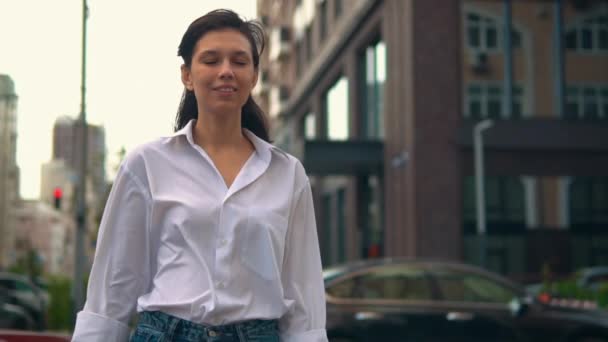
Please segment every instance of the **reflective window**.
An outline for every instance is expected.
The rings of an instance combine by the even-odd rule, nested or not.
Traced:
[[[327,138],[331,140],[347,140],[349,136],[349,119],[348,96],[348,83],[347,78],[343,76],[327,91],[325,98],[325,111],[327,123]]]
[[[498,119],[506,119],[521,118],[523,115],[523,88],[520,86],[513,86],[513,111],[509,114],[502,114],[503,99],[503,86],[496,82],[471,82],[466,89],[465,100],[464,116],[468,118],[475,119],[489,118]]]
[[[428,277],[423,270],[415,267],[400,265],[392,265],[376,268],[363,274],[346,279],[332,286],[328,290],[329,295],[339,298],[366,299],[385,299],[408,300],[432,300],[431,284]]]
[[[588,86],[568,86],[565,107],[565,117],[573,119],[587,119],[591,120],[598,119],[608,119],[608,85],[590,85]]]
[[[600,14],[593,14],[573,24],[568,26],[565,35],[566,48],[572,50],[579,52],[608,52],[608,13]]]
[[[570,220],[575,229],[583,229],[587,227],[591,228],[594,225],[602,226],[608,223],[608,178],[604,177],[574,177],[570,185]]]
[[[517,227],[524,228],[525,224],[525,197],[523,183],[519,177],[485,177],[486,218],[488,222],[488,231],[505,230],[513,230]],[[464,180],[464,211],[463,216],[466,225],[472,226],[476,221],[476,210],[475,181],[474,177],[466,177]]]
[[[383,40],[367,46],[361,58],[361,68],[360,73],[364,79],[361,83],[363,87],[361,101],[361,108],[363,108],[363,129],[366,137],[371,138],[384,138],[384,86],[386,79],[386,46]]]
[[[307,140],[311,140],[315,138],[316,138],[316,118],[315,113],[309,112],[304,117],[302,127],[303,131],[303,135],[302,136]]]
[[[496,51],[502,48],[502,22],[498,21],[493,18],[474,12],[466,13],[465,22],[465,37],[468,48],[478,51]],[[514,30],[511,35],[511,39],[512,47],[516,48],[521,46],[521,34]]]
[[[501,284],[487,278],[478,275],[448,270],[433,270],[433,275],[436,279],[443,299],[447,301],[472,302],[508,303],[514,298],[518,297],[517,293],[511,289]]]

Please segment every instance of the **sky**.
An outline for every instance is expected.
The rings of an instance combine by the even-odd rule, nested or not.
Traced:
[[[188,25],[195,19],[218,6],[234,10],[246,19],[256,19],[256,0],[225,0],[221,1],[195,0],[160,1],[148,0],[88,0],[89,14],[87,25],[86,112],[88,123],[105,126],[108,176],[113,179],[119,149],[124,146],[127,151],[140,144],[172,132],[173,123],[183,88],[179,70],[182,60],[177,55],[177,47]],[[0,74],[7,74],[13,79],[18,100],[17,116],[18,124],[17,160],[21,179],[20,188],[21,196],[26,199],[35,199],[39,197],[41,165],[51,160],[52,146],[52,128],[57,117],[64,116],[77,118],[80,112],[82,17],[82,0],[0,0]]]

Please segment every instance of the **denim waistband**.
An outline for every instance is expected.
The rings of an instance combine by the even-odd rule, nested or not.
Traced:
[[[230,335],[234,336],[236,341],[246,340],[246,336],[270,332],[278,332],[278,320],[262,320],[258,319],[239,322],[230,324],[213,326],[196,323],[186,320],[158,311],[144,311],[139,314],[138,326],[144,326],[149,329],[151,328],[156,331],[162,332],[167,336],[182,337],[193,341],[204,340],[209,337],[213,337],[225,335]]]

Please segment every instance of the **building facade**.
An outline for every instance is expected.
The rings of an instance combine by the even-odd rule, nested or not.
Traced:
[[[52,160],[42,166],[41,173],[41,200],[51,206],[55,205],[55,193],[58,188],[62,195],[60,207],[55,209],[75,219],[78,206],[77,190],[80,183],[79,176],[81,169],[82,152],[80,148],[83,144],[82,131],[79,121],[68,117],[61,117],[56,120],[53,130],[53,147]],[[104,128],[100,126],[88,125],[87,138],[87,170],[85,203],[86,201],[86,234],[84,238],[86,260],[85,265],[91,265],[93,259],[97,232],[108,192],[108,184],[106,178],[105,162],[106,152]]]
[[[18,203],[19,199],[19,169],[16,162],[17,126],[17,96],[15,92],[13,80],[7,75],[0,74],[0,267],[7,267],[14,259],[13,249],[15,240],[15,224],[14,209]]]
[[[52,160],[64,160],[67,166],[77,174],[81,168],[82,153],[80,148],[82,145],[82,136],[81,127],[79,121],[68,117],[61,117],[56,120],[53,129],[53,137]],[[105,131],[103,127],[89,124],[87,134],[87,172],[93,185],[94,192],[101,194],[105,193],[107,185],[105,165],[106,152],[105,139]],[[42,197],[46,194],[41,194]]]
[[[43,274],[61,275],[71,277],[73,273],[74,257],[74,238],[75,226],[73,217],[58,211],[48,204],[41,201],[25,200],[15,209],[16,223],[15,252],[17,259],[26,258],[32,251],[40,264]]]
[[[275,142],[301,159],[309,174],[313,186],[323,261],[327,265],[354,259],[379,256],[403,256],[465,260],[518,278],[537,273],[546,265],[561,273],[586,265],[608,263],[608,112],[608,6],[605,1],[521,2],[492,1],[332,0],[258,0],[258,13],[270,38],[260,71],[262,78],[255,93],[261,105],[272,115]],[[477,224],[473,146],[473,127],[483,119],[493,119],[493,125],[484,131],[486,240],[480,238]]]

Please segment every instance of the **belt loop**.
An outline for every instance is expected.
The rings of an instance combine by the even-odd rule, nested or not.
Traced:
[[[235,324],[235,329],[237,333],[238,339],[239,342],[247,342],[246,336],[244,330],[243,332],[244,326],[244,324],[242,324],[238,323],[240,324]]]
[[[175,317],[170,317],[168,327],[166,334],[163,334],[163,338],[162,341],[166,341],[168,342],[173,341],[173,336],[175,333],[177,329],[180,322],[180,319],[179,319]]]

